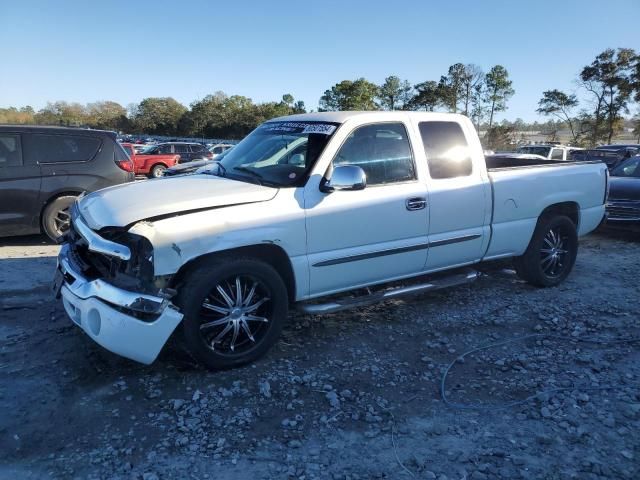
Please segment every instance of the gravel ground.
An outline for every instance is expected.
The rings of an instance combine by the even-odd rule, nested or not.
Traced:
[[[293,315],[280,343],[262,360],[245,368],[215,373],[202,370],[179,351],[168,347],[153,366],[138,365],[102,350],[67,319],[59,303],[49,298],[47,288],[57,247],[46,245],[40,238],[8,239],[0,244],[0,478],[209,479],[263,478],[330,479],[409,478],[424,479],[638,479],[640,474],[640,343],[586,343],[571,340],[589,338],[605,340],[640,338],[639,303],[640,237],[610,232],[583,238],[576,268],[568,280],[558,288],[541,290],[529,287],[499,265],[485,266],[486,274],[474,284],[370,307],[360,311],[321,316]],[[441,377],[448,364],[472,348],[534,334],[539,336],[475,352],[456,362],[449,373],[446,390],[449,402],[484,407],[464,409],[444,404],[439,392]],[[549,389],[555,389],[514,407],[495,407]]]

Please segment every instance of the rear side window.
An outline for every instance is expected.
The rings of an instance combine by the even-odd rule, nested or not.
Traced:
[[[459,124],[454,122],[445,122],[436,121],[432,122],[420,122],[419,128],[426,156],[431,179],[443,179],[467,176],[472,173],[472,163],[467,142],[463,132]]]
[[[383,123],[362,126],[353,131],[346,140],[338,152],[334,160],[333,165],[355,165],[361,167],[367,175],[367,185],[376,185],[410,181],[416,178],[413,158],[406,130],[402,123]],[[294,163],[298,162],[300,158],[296,157]]]
[[[20,136],[16,134],[8,134],[0,133],[0,169],[4,167],[21,166],[22,164],[22,157],[20,141]]]
[[[183,144],[176,144],[175,146],[174,144],[175,152],[178,153],[189,153],[189,149],[187,145]]]
[[[563,150],[561,149],[553,149],[552,152],[551,159],[554,160],[562,160],[563,158]]]
[[[117,162],[126,161],[130,160],[130,155],[133,154],[131,146],[123,146],[119,143],[117,141],[114,150],[114,160]]]
[[[52,163],[75,162],[82,162],[91,160],[97,153],[102,143],[99,138],[87,136],[63,135],[33,134],[25,135],[25,157],[28,163]]]

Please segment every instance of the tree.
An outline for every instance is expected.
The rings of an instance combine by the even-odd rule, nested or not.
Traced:
[[[578,144],[578,137],[574,128],[574,122],[571,113],[572,109],[576,107],[579,103],[575,94],[568,95],[560,90],[555,89],[544,91],[542,97],[538,103],[539,107],[536,111],[541,114],[547,116],[555,116],[564,122],[569,126],[572,136],[572,140],[574,144]]]
[[[510,125],[506,124],[504,125],[494,125],[487,130],[485,141],[490,148],[498,150],[510,150],[515,142],[514,135],[514,128]]]
[[[441,90],[437,81],[427,81],[422,83],[421,83],[414,86],[416,93],[409,105],[411,109],[416,110],[423,108],[427,111],[434,111],[435,107],[441,103]]]
[[[507,101],[512,97],[515,92],[512,86],[512,82],[509,78],[508,71],[502,65],[496,65],[485,75],[486,93],[486,100],[489,106],[489,130],[492,127],[495,113],[507,110]]]
[[[457,113],[459,104],[464,95],[465,89],[466,70],[465,67],[462,63],[457,63],[449,67],[448,72],[446,76],[442,76],[440,81],[441,97],[442,104],[451,112]]]
[[[634,127],[632,132],[635,136],[637,138],[637,142],[640,143],[640,116],[638,116],[633,119],[633,123]]]
[[[485,74],[479,66],[472,64],[468,64],[464,66],[464,71],[462,77],[462,84],[460,92],[460,100],[462,113],[468,117],[471,113],[473,106],[474,92],[479,89],[481,90],[485,79]]]
[[[290,94],[284,94],[282,97],[282,102],[289,106],[292,106],[294,102],[294,97]]]
[[[326,90],[320,100],[319,105],[321,111],[371,110],[375,110],[379,108],[374,99],[378,96],[378,86],[362,78],[353,81],[344,80],[333,86],[330,90]]]
[[[85,109],[87,117],[87,124],[93,128],[116,130],[127,130],[129,126],[129,122],[126,109],[116,102],[110,101],[101,101],[87,104]]]
[[[594,126],[592,137],[593,144],[606,136],[607,143],[611,142],[623,113],[628,112],[628,103],[634,89],[634,78],[637,61],[637,56],[634,50],[625,48],[620,48],[616,50],[608,49],[599,54],[591,64],[583,68],[580,77],[583,87],[595,97]],[[600,134],[604,126],[605,135]]]
[[[175,135],[178,131],[178,125],[182,117],[187,111],[185,107],[174,99],[170,97],[150,97],[142,100],[138,106],[136,115],[134,121],[137,129],[151,134],[164,135]]]
[[[87,119],[86,110],[84,106],[78,103],[71,103],[63,101],[59,101],[52,103],[50,102],[34,116],[35,122],[40,124],[51,125],[81,126],[87,124]]]
[[[472,88],[472,94],[470,102],[471,113],[471,118],[476,127],[477,132],[479,133],[481,124],[486,116],[487,112],[486,96],[486,86],[483,80]]]
[[[412,97],[411,92],[412,88],[409,82],[405,80],[403,82],[398,76],[390,76],[385,79],[383,84],[379,87],[377,96],[380,101],[380,105],[387,110],[406,109]]]

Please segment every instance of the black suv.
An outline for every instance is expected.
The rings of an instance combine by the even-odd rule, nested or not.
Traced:
[[[56,241],[67,229],[69,224],[68,208],[79,194],[134,180],[133,163],[117,141],[115,132],[74,128],[7,125],[0,125],[0,236],[22,235],[43,232]]]
[[[190,162],[196,160],[212,158],[213,154],[207,150],[204,146],[198,143],[176,142],[166,142],[154,146],[144,151],[144,155],[161,154],[176,154],[180,155],[180,163]]]

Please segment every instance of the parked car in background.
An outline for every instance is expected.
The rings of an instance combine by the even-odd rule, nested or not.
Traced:
[[[180,163],[184,163],[196,160],[213,158],[213,154],[207,150],[204,146],[198,143],[176,142],[166,142],[155,145],[144,151],[144,155],[172,155],[176,154],[180,156]]]
[[[137,153],[141,153],[150,148],[151,146],[152,145],[144,144],[130,144],[132,143],[128,144],[132,147],[136,154]],[[125,145],[125,143],[122,144]]]
[[[610,150],[614,150],[622,153],[622,155],[628,158],[636,155],[640,153],[640,144],[612,144],[608,145],[603,145],[595,148],[597,149]]]
[[[135,150],[135,144],[122,143],[122,146],[132,160],[134,165],[134,173],[137,175],[145,175],[151,178],[157,178],[162,177],[166,169],[174,166],[178,164],[180,160],[180,156],[176,154],[146,154],[144,149],[142,153],[137,153]]]
[[[582,149],[576,147],[572,147],[555,144],[541,144],[537,145],[529,145],[518,147],[516,153],[538,155],[551,160],[563,160],[561,161],[571,160],[571,152],[582,150]]]
[[[228,149],[219,155],[213,160],[208,159],[206,160],[197,160],[183,164],[181,163],[165,170],[162,176],[171,176],[198,173],[205,171],[209,168],[214,168],[232,149]]]
[[[179,324],[186,348],[196,360],[213,369],[234,367],[258,359],[277,341],[291,304],[306,313],[328,313],[405,295],[472,282],[479,272],[461,268],[489,260],[513,258],[517,274],[532,285],[547,287],[559,285],[572,272],[578,249],[578,236],[591,232],[604,219],[608,169],[602,163],[485,157],[473,123],[461,115],[418,112],[323,112],[276,118],[258,127],[223,158],[219,169],[202,174],[180,176],[99,191],[79,200],[72,209],[72,227],[59,256],[55,285],[70,318],[95,341],[117,354],[151,364]]]
[[[640,230],[640,155],[625,160],[611,171],[610,186],[609,194],[606,209],[608,215],[606,225],[611,226],[629,228]]]
[[[0,236],[22,235],[44,232],[53,240],[60,238],[69,228],[69,207],[80,194],[134,180],[133,163],[116,139],[115,132],[74,128],[2,125],[0,129]]]
[[[230,149],[235,145],[229,144],[217,144],[208,148],[208,149],[213,155],[214,160],[217,156],[218,156]]]
[[[578,150],[571,152],[571,159],[575,161],[599,161],[605,163],[610,170],[613,169],[625,159],[625,151],[615,150],[616,149],[611,150],[600,148],[595,149],[590,149]]]

